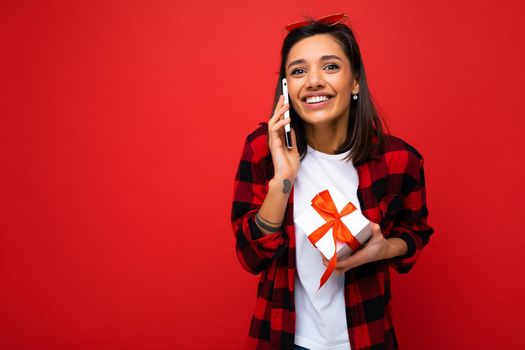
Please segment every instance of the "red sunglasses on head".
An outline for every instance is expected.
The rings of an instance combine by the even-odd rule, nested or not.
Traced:
[[[312,24],[313,22],[317,22],[325,24],[330,26],[335,25],[339,23],[344,19],[347,18],[346,14],[342,13],[337,13],[339,14],[333,14],[325,16],[316,20],[308,20],[291,23],[285,26],[284,29],[287,31],[291,31],[297,28],[298,28]]]

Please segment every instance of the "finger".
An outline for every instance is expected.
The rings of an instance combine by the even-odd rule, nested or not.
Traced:
[[[352,263],[353,259],[351,259],[351,256],[349,256],[342,259],[338,259],[336,262],[335,269],[347,269],[352,266]]]
[[[275,122],[280,121],[278,120],[284,119],[284,114],[289,108],[289,104],[285,104],[278,109],[277,109],[275,114],[272,118],[272,121]]]
[[[347,270],[361,265],[367,262],[367,255],[365,250],[361,249],[351,255],[347,258],[337,263],[335,268],[338,269],[345,269]]]
[[[321,257],[324,265],[327,266],[328,266],[329,262],[329,260],[320,252]]]
[[[297,149],[296,136],[295,131],[292,127],[291,129],[292,144],[292,148],[295,149]]]
[[[281,95],[275,108],[274,114],[270,119],[268,122],[268,129],[269,143],[271,143],[273,138],[279,136],[275,133],[274,132],[272,136],[272,131],[271,129],[273,125],[277,122],[284,113],[288,105],[284,105],[284,97],[285,96]]]
[[[280,95],[274,110],[274,114],[275,114],[275,110],[276,112],[284,103],[284,95]]]
[[[275,106],[273,115],[274,117],[276,113],[279,108],[281,108],[284,103],[284,97],[285,96],[281,95],[278,100],[276,105]]]
[[[380,225],[374,223],[372,226],[372,238],[379,239],[384,238],[383,234],[382,233]]]
[[[274,132],[276,132],[287,124],[291,123],[290,122],[290,119],[284,119],[279,121],[273,125],[272,124],[271,130]]]
[[[272,125],[273,126],[269,129],[269,133],[270,143],[278,141],[280,141],[274,146],[279,147],[283,145],[284,145],[284,127],[288,122],[289,124],[289,120],[282,120]]]
[[[284,112],[283,108],[289,104],[284,104],[284,97],[285,96],[281,95],[276,106],[274,110],[274,113],[270,120],[270,122],[274,123],[275,122],[279,119]]]
[[[349,266],[345,266],[335,267],[333,271],[339,274],[344,273],[349,270],[357,266],[351,265],[347,265]]]

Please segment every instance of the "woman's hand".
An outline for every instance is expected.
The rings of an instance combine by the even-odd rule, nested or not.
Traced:
[[[297,147],[295,133],[291,128],[292,148],[290,151],[286,145],[284,131],[284,126],[290,123],[291,119],[283,119],[284,112],[289,109],[289,104],[284,105],[284,96],[281,95],[277,104],[273,115],[268,124],[269,146],[274,167],[274,179],[278,179],[279,181],[288,180],[292,184],[295,180],[300,164],[300,158]]]
[[[378,224],[371,222],[372,236],[363,246],[363,247],[347,258],[337,261],[334,271],[337,274],[343,274],[352,268],[371,262],[385,259],[404,254],[407,248],[405,243],[401,239],[395,238],[387,239],[384,237]],[[328,266],[329,261],[321,254],[325,266]]]

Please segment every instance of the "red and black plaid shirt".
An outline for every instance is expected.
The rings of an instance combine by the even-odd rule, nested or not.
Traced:
[[[399,237],[407,243],[408,251],[405,255],[362,265],[346,272],[344,290],[348,335],[353,350],[398,349],[391,314],[390,266],[400,273],[406,273],[411,269],[422,249],[428,242],[434,228],[427,225],[427,215],[423,159],[417,150],[399,138],[387,134],[385,152],[372,151],[366,161],[356,167],[359,176],[358,197],[363,214],[370,220],[379,224],[385,237]],[[264,201],[268,188],[268,182],[273,176],[273,165],[268,145],[267,123],[261,123],[260,127],[247,137],[235,179],[231,221],[236,242],[236,253],[242,267],[252,274],[260,274],[255,310],[251,320],[246,349],[293,349],[295,325],[294,282],[296,265],[293,211],[293,188],[289,197],[282,229],[275,234],[265,235],[254,222],[254,216]]]

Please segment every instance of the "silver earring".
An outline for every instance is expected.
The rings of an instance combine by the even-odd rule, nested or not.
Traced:
[[[357,100],[358,98],[358,94],[354,94],[353,97],[354,100]]]

